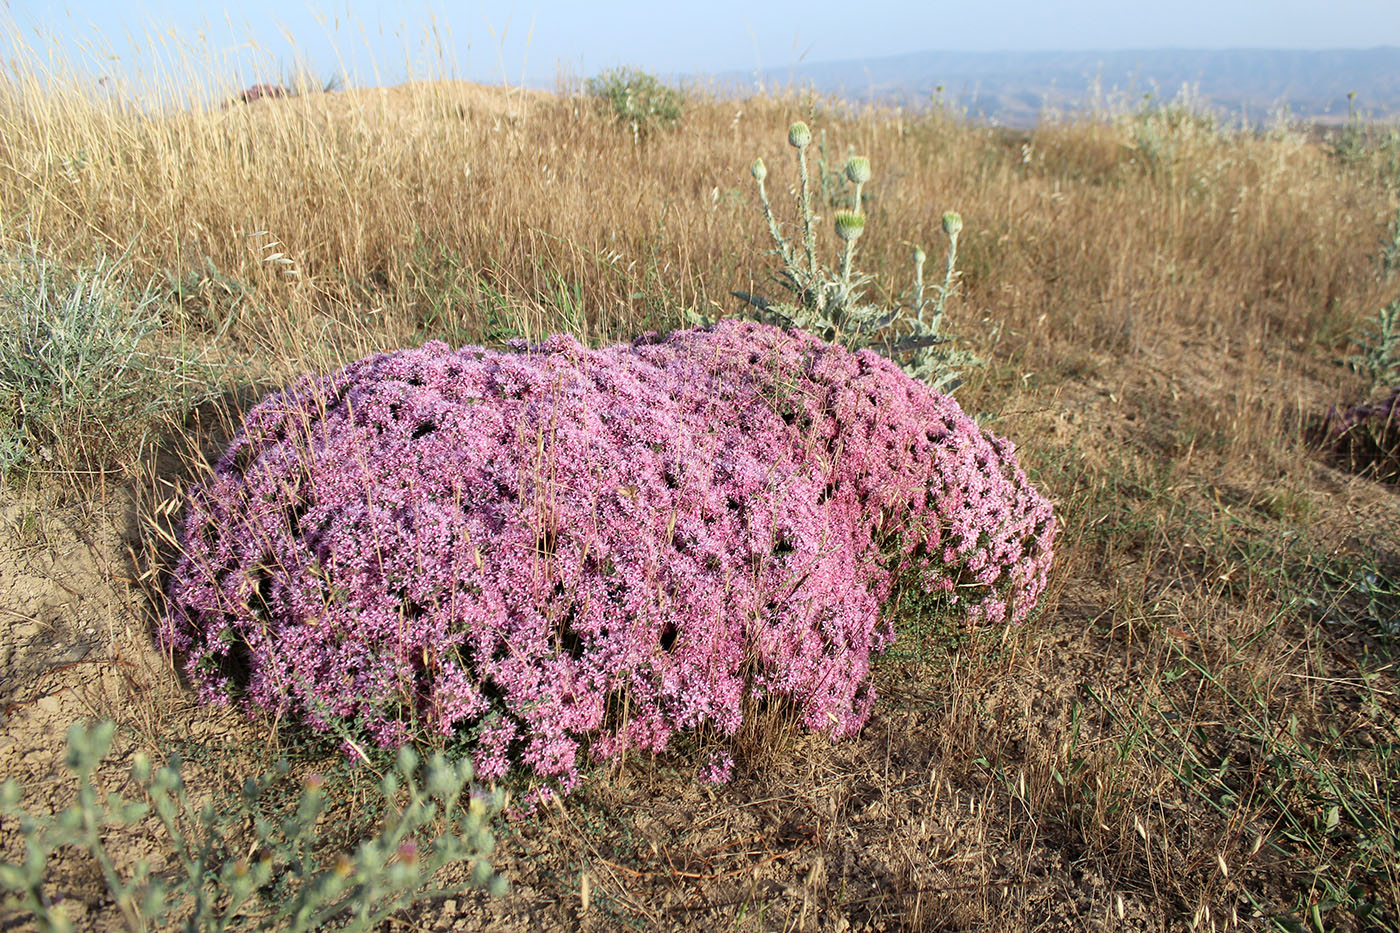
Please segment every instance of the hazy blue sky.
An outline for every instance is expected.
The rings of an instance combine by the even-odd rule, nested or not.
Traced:
[[[133,52],[130,39],[174,35],[205,48],[213,58],[239,56],[242,75],[273,80],[299,57],[324,77],[346,68],[361,84],[373,83],[376,66],[383,81],[400,81],[410,66],[425,74],[453,73],[478,80],[549,83],[559,71],[583,77],[625,63],[667,75],[783,67],[795,63],[873,57],[922,50],[1193,48],[1331,48],[1400,45],[1400,0],[1010,0],[907,2],[884,0],[797,3],[742,0],[583,2],[486,0],[473,3],[273,0],[246,0],[240,3],[163,0],[0,0],[0,20],[8,15],[32,44],[35,28],[53,37],[65,49],[103,47],[114,55],[94,67],[128,71],[149,56]]]

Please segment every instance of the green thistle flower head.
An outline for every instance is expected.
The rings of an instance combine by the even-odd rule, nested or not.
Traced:
[[[845,175],[852,183],[863,184],[869,181],[871,177],[871,170],[869,158],[861,156],[851,156],[845,164]]]
[[[960,214],[954,211],[949,211],[944,214],[942,218],[942,226],[945,233],[950,237],[955,237],[960,233],[963,227],[963,222]]]
[[[756,180],[761,183],[766,179],[767,172],[765,164],[761,158],[756,158],[751,167],[751,173]]]
[[[811,143],[811,134],[810,130],[805,123],[799,121],[793,123],[790,127],[788,135],[788,140],[791,146],[800,150],[805,148]]]
[[[835,215],[835,229],[838,236],[843,242],[850,242],[858,239],[863,232],[865,225],[865,215],[851,211],[838,211]]]
[[[921,266],[926,262],[926,252],[920,247],[916,245],[913,249],[913,260],[916,265]]]

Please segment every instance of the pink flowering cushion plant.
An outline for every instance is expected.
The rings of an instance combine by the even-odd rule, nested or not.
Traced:
[[[1332,407],[1318,425],[1313,426],[1311,440],[1329,450],[1339,462],[1349,470],[1373,476],[1384,481],[1400,482],[1400,387],[1394,387],[1385,398],[1374,402],[1357,404],[1344,409]]]
[[[388,747],[428,733],[466,738],[481,776],[495,778],[518,766],[567,790],[585,761],[615,759],[628,747],[660,752],[678,731],[705,727],[732,735],[741,723],[746,697],[787,698],[810,728],[843,737],[860,729],[871,711],[870,662],[895,636],[882,606],[896,581],[912,573],[973,625],[1022,621],[1044,588],[1056,527],[1049,503],[1026,481],[1009,442],[984,433],[950,398],[933,392],[872,351],[853,353],[801,332],[727,322],[591,352],[567,336],[509,353],[434,344],[362,360],[330,376],[309,379],[256,405],[210,479],[191,493],[162,638],[181,655],[203,698],[301,718],[318,730],[338,719]]]

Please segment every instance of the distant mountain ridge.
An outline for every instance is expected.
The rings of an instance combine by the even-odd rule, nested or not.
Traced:
[[[719,86],[735,88],[796,84],[855,100],[927,106],[941,85],[943,100],[973,118],[1010,126],[1032,126],[1044,113],[1135,108],[1147,92],[1159,100],[1173,100],[1187,87],[1194,101],[1231,119],[1243,118],[1254,124],[1266,122],[1285,107],[1294,120],[1337,123],[1347,119],[1349,92],[1356,91],[1358,109],[1369,119],[1389,119],[1400,115],[1400,46],[1350,50],[1177,49],[1047,52],[922,52],[872,59],[813,63],[717,76]]]

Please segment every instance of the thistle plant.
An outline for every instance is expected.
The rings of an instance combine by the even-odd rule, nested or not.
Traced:
[[[95,775],[112,742],[116,726],[107,720],[90,727],[80,720],[69,729],[66,762],[78,781],[76,801],[53,816],[35,815],[21,808],[22,788],[13,778],[0,785],[0,812],[17,821],[26,846],[21,863],[0,862],[0,886],[31,914],[40,933],[66,933],[74,928],[63,907],[44,892],[44,876],[49,857],[60,848],[78,848],[93,857],[128,930],[178,929],[194,933],[261,930],[304,931],[328,928],[360,931],[377,929],[390,915],[416,901],[449,893],[431,881],[444,866],[468,860],[473,864],[469,884],[502,894],[505,882],[485,859],[495,844],[488,824],[504,801],[471,793],[472,767],[467,760],[453,762],[437,754],[423,767],[415,751],[400,749],[396,770],[385,775],[380,786],[390,816],[378,834],[324,862],[320,825],[327,805],[323,782],[316,774],[305,779],[295,811],[280,816],[265,800],[268,790],[287,778],[287,763],[257,779],[247,779],[237,797],[219,804],[191,800],[177,755],[158,768],[142,753],[135,755],[130,774],[146,799],[128,799],[116,791],[100,794]],[[153,813],[167,836],[174,870],[158,876],[143,858],[126,878],[119,873],[105,837],[111,827],[141,825]]]
[[[1400,297],[1381,308],[1372,324],[1356,341],[1361,352],[1350,357],[1349,362],[1354,371],[1364,373],[1371,379],[1373,388],[1400,385]]]
[[[866,228],[867,216],[863,211],[864,186],[872,179],[870,159],[853,154],[847,158],[842,175],[851,196],[849,208],[834,212],[834,231],[840,243],[838,268],[833,271],[818,262],[815,231],[819,218],[813,213],[807,151],[812,139],[809,127],[798,121],[789,128],[788,142],[797,152],[802,240],[799,248],[790,241],[776,215],[766,187],[767,167],[760,157],[751,166],[765,219],[782,267],[775,277],[793,298],[781,303],[745,292],[733,293],[752,309],[752,316],[766,323],[803,329],[853,350],[870,348],[896,361],[907,373],[939,390],[952,391],[960,382],[961,369],[981,363],[974,355],[948,346],[949,338],[941,333],[947,302],[957,291],[956,255],[963,220],[955,211],[942,217],[942,228],[949,245],[942,283],[926,288],[923,271],[926,255],[921,247],[913,248],[914,283],[906,301],[889,308],[863,301],[863,291],[873,278],[854,270],[857,243]],[[823,192],[829,191],[824,152],[821,160]],[[691,313],[692,323],[709,323],[707,319]]]

